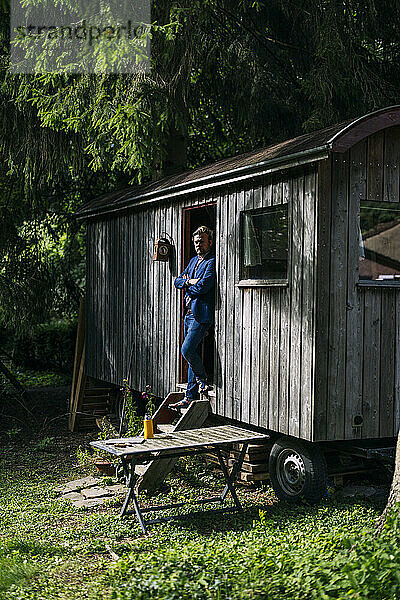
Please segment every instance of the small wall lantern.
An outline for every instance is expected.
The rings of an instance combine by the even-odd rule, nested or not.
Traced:
[[[153,257],[153,261],[162,261],[167,262],[171,256],[171,252],[172,246],[168,239],[164,238],[160,238],[154,243]]]

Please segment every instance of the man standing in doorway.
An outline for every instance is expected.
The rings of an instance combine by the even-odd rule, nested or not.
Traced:
[[[204,393],[208,391],[207,377],[200,352],[202,342],[214,318],[215,292],[216,273],[215,268],[215,257],[212,252],[213,240],[213,232],[207,226],[200,226],[194,233],[192,238],[197,256],[191,259],[184,271],[174,280],[175,287],[185,291],[184,302],[184,339],[181,350],[183,356],[188,363],[188,383],[185,398],[177,403],[169,405],[173,408],[186,408],[194,400],[199,398],[199,392]]]

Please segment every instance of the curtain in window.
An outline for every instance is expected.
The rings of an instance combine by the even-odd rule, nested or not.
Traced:
[[[358,223],[359,237],[359,256],[361,259],[365,259],[364,241],[363,240],[360,222],[360,219]]]
[[[261,251],[254,226],[252,216],[248,213],[244,213],[243,230],[244,241],[243,250],[243,263],[245,267],[251,267],[262,264],[261,259]]]

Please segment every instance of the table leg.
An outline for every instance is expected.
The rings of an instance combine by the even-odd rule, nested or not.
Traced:
[[[226,481],[226,485],[222,494],[221,495],[221,502],[225,499],[228,489],[229,490],[233,499],[238,510],[243,511],[241,504],[237,496],[233,485],[232,474],[229,474],[227,467],[223,459],[221,452],[219,448],[217,448],[216,451],[219,461],[222,470]]]
[[[122,459],[123,468],[125,473],[128,473],[128,491],[125,498],[123,505],[120,512],[120,516],[124,516],[127,512],[128,506],[131,501],[133,505],[135,512],[140,524],[142,530],[146,535],[147,530],[138,502],[135,492],[135,486],[137,478],[135,472],[135,462],[132,458],[130,468],[130,473],[129,473],[126,459]]]
[[[239,456],[237,460],[234,464],[232,468],[231,472],[229,476],[229,480],[233,483],[235,481],[238,474],[241,469],[247,449],[248,444],[244,443],[240,452]],[[227,483],[221,495],[221,501],[224,501],[228,492],[230,489]]]
[[[144,534],[146,534],[147,530],[146,525],[144,520],[139,506],[138,501],[134,492],[133,487],[132,490],[131,498],[137,518],[138,518],[141,528]]]
[[[129,485],[129,471],[128,464],[126,458],[122,456],[121,458],[121,462],[125,478],[126,484]]]
[[[126,514],[128,506],[134,492],[134,487],[136,482],[135,467],[133,459],[131,462],[131,471],[129,472],[128,464],[127,460],[123,457],[121,457],[121,460],[126,480],[127,489],[127,493],[122,507],[120,512],[120,516],[124,516]]]

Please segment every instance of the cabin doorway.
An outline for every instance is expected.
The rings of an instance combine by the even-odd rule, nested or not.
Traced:
[[[199,227],[203,225],[208,227],[215,232],[216,224],[216,203],[201,206],[191,207],[183,209],[182,263],[182,271],[186,266],[191,258],[196,255],[192,240],[193,233]],[[213,382],[214,370],[214,327],[211,326],[203,342],[202,349],[203,362],[210,381]],[[187,383],[188,367],[186,362],[180,354],[180,383]],[[181,318],[180,347],[183,341],[183,322]],[[183,316],[184,305],[182,296],[181,311],[181,317]],[[214,235],[214,253],[216,240]]]

